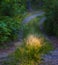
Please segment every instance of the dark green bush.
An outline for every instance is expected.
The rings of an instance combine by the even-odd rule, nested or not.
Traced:
[[[21,23],[23,16],[24,11],[25,13],[25,9],[24,2],[20,0],[1,0],[0,3],[0,44],[3,43],[13,40],[17,39],[18,33],[20,27],[20,23]],[[23,2],[23,3],[22,4],[22,2]]]
[[[44,28],[46,32],[50,35],[53,35],[58,36],[58,0],[50,0],[52,1],[46,0],[42,0],[44,1],[44,5],[43,8],[46,13],[47,20],[46,21],[44,24]]]
[[[16,39],[17,38],[17,34],[19,29],[19,22],[18,21],[8,17],[6,17],[2,20],[0,20],[0,43],[6,42],[12,40]]]
[[[24,4],[24,2],[23,4],[21,0],[1,0],[0,5],[0,15],[6,16],[4,15],[9,16],[19,15],[17,14],[24,12],[25,9]]]

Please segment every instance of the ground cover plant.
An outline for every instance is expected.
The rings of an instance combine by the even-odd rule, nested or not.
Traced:
[[[16,65],[18,62],[19,64],[18,65],[37,65],[43,63],[42,61],[43,61],[42,55],[43,56],[45,54],[49,53],[50,50],[53,50],[52,45],[51,45],[49,41],[48,43],[48,41],[44,39],[44,37],[36,35],[38,34],[33,35],[35,34],[32,34],[28,35],[28,36],[24,41],[22,45],[23,46],[18,47],[14,53],[9,56],[10,60],[10,61],[3,63],[5,64],[12,65]],[[12,58],[12,59],[11,60],[11,58]]]
[[[32,21],[27,24],[30,24],[26,26],[28,27],[32,25],[32,28],[31,29],[27,28],[29,32],[26,33],[28,34],[25,34],[26,30],[25,28],[24,30],[24,34],[27,36],[24,36],[23,40],[22,45],[17,48],[14,53],[9,56],[10,59],[13,59],[8,62],[6,62],[3,64],[16,65],[18,62],[18,65],[37,65],[43,63],[42,61],[43,61],[42,55],[43,57],[44,54],[48,54],[49,52],[49,51],[53,50],[53,47],[51,43],[47,41],[49,40],[45,39],[45,38],[42,34],[39,28],[37,27],[40,25],[36,25],[40,22],[38,22],[40,18],[41,18],[40,16],[38,20],[38,18],[33,19],[35,20],[30,20]]]

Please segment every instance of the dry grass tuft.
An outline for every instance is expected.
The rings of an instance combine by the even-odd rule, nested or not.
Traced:
[[[43,43],[43,39],[39,37],[38,37],[35,35],[29,35],[26,40],[26,46],[29,47],[27,46],[37,48],[42,47]]]

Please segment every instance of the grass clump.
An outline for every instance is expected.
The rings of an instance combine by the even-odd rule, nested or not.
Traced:
[[[12,58],[13,57],[13,60],[11,60],[11,62],[8,63],[10,65],[16,65],[16,63],[19,63],[18,65],[38,65],[38,64],[41,64],[43,59],[42,57],[42,55],[47,54],[49,51],[52,50],[53,48],[52,48],[52,45],[47,40],[46,41],[44,37],[40,37],[40,36],[34,35],[32,34],[27,37],[27,38],[24,40],[24,42],[22,46],[16,49],[15,53],[12,54],[12,55],[9,56]],[[6,64],[7,64],[7,63]]]

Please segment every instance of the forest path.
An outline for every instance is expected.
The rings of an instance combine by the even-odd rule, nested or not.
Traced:
[[[39,26],[43,34],[46,38],[46,39],[52,43],[55,48],[54,50],[49,53],[51,54],[46,54],[44,57],[44,61],[45,65],[58,65],[58,38],[51,36],[47,36],[43,30],[42,24],[43,24],[46,19],[46,17],[43,17],[40,21],[40,22]],[[32,15],[27,17],[23,20],[23,24],[26,24],[36,17],[39,16],[44,15],[42,14],[46,14],[44,12],[40,11],[39,13],[35,14]]]
[[[44,58],[46,64],[45,65],[58,65],[58,49],[56,49],[50,52],[52,53],[49,55],[45,55]],[[25,24],[27,24],[29,22],[31,22],[29,21],[38,16],[44,15],[43,14],[45,13],[41,11],[36,14],[34,14],[25,18],[22,23]],[[4,60],[3,59],[8,59],[6,57],[10,54],[16,49],[14,48],[11,49],[3,52],[3,54],[1,51],[0,55],[0,61]],[[44,36],[50,41],[54,44],[55,44],[57,43],[53,42],[53,40],[56,41],[53,37],[53,39],[49,39],[52,37],[49,37],[43,33]],[[46,18],[44,16],[40,21],[40,26],[39,26],[42,31],[42,25],[44,21]],[[17,47],[18,46],[20,45],[20,42],[16,42],[18,43],[15,43]],[[57,42],[58,44],[58,40],[57,38]],[[10,52],[9,53],[9,51],[10,51]],[[49,63],[50,63],[51,64],[49,64]],[[1,59],[2,58],[2,60]]]
[[[26,24],[32,20],[33,19],[37,17],[37,16],[41,16],[46,12],[40,11],[38,11],[38,12],[29,16],[24,19],[22,23],[25,24]]]
[[[16,47],[18,47],[22,44],[21,43],[19,40],[18,42],[13,43],[16,45],[14,46],[9,48],[4,50],[5,49],[1,50],[0,49],[0,65],[3,65],[1,63],[3,63],[3,61],[9,59],[7,58],[8,56],[9,55],[15,51]],[[40,11],[36,14],[34,14],[25,18],[22,22],[22,24],[28,24],[26,23],[31,22],[29,21],[36,17],[39,16],[43,15],[45,13],[41,11]],[[21,35],[22,37],[22,32]]]

